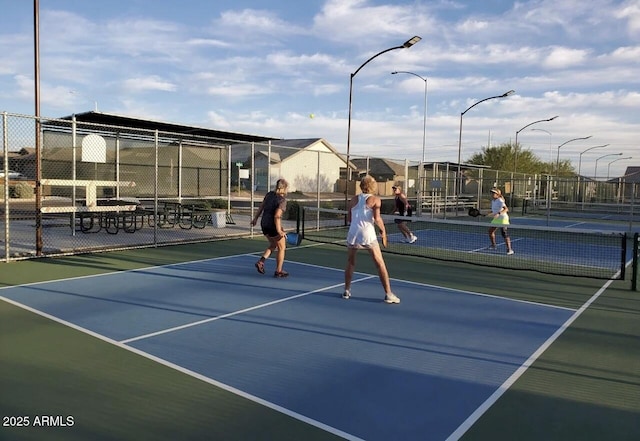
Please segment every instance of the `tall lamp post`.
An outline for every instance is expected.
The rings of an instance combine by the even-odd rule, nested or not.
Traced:
[[[578,199],[580,196],[580,183],[582,179],[581,178],[581,159],[583,154],[589,151],[594,149],[607,147],[610,144],[606,144],[604,145],[600,145],[591,147],[583,151],[579,154],[579,158],[578,175],[577,180],[578,178],[577,193]]]
[[[528,127],[538,123],[544,122],[548,122],[554,120],[559,117],[557,116],[552,117],[552,118],[535,121],[526,125],[517,131],[515,133],[515,147],[514,168],[514,173],[518,172],[517,171],[518,148],[518,134],[523,130]],[[536,129],[531,129],[534,130]]]
[[[552,143],[551,139],[552,137],[552,133],[544,129],[543,129],[533,128],[535,129],[531,129],[531,131],[539,131],[547,133],[549,136],[549,146],[550,160],[550,164],[552,164]]]
[[[409,74],[417,77],[424,81],[424,103],[423,126],[423,130],[422,153],[422,162],[425,163],[426,145],[426,134],[427,112],[427,96],[428,88],[427,86],[428,82],[427,78],[415,73],[407,71],[395,71],[390,74],[398,74],[400,73]]]
[[[514,167],[513,171],[514,175],[513,177],[514,181],[513,187],[510,194],[510,205],[513,206],[513,197],[515,190],[515,174],[517,171],[518,149],[518,134],[523,130],[528,127],[538,123],[552,121],[559,117],[557,115],[547,119],[543,119],[532,122],[526,125],[520,129],[515,132],[515,137],[514,160]]]
[[[458,181],[461,177],[461,162],[462,140],[462,123],[464,114],[480,103],[493,99],[504,98],[514,93],[515,93],[514,89],[508,91],[503,94],[486,98],[479,101],[470,106],[460,114],[459,137],[458,151],[457,168],[457,174],[456,178],[454,182],[454,193],[456,197],[456,202],[458,199],[458,194],[459,190],[458,185]]]
[[[348,117],[347,149],[346,160],[346,169],[345,202],[345,210],[348,209],[349,187],[349,183],[351,178],[350,159],[351,122],[352,116],[352,105],[353,83],[353,79],[364,66],[377,57],[387,52],[398,49],[409,48],[421,40],[420,36],[414,36],[401,45],[389,48],[379,52],[371,57],[358,67],[356,71],[350,74],[349,100]],[[346,216],[345,218],[345,224],[346,222]]]
[[[622,153],[616,153],[614,154],[610,154],[604,155],[596,159],[595,163],[594,176],[594,180],[597,180],[597,173],[598,161],[601,159],[612,156],[620,156],[624,154]]]
[[[584,140],[588,139],[592,137],[590,134],[589,136],[585,137],[574,138],[567,141],[563,143],[557,147],[556,170],[556,178],[557,184],[559,187],[559,154],[560,148],[569,143],[575,141],[580,140]]]
[[[550,204],[552,193],[551,195],[551,191],[550,178],[549,177],[552,172],[551,170],[547,175],[547,182],[545,194],[545,198],[547,202],[547,215],[550,216]],[[530,131],[540,131],[549,134],[549,166],[552,170],[553,157],[552,146],[552,133],[544,129],[534,128]],[[542,181],[542,175],[541,177],[541,183]]]
[[[609,144],[604,144],[606,145],[600,145],[591,147],[583,151],[579,154],[579,159],[578,174],[579,179],[581,175],[581,159],[583,154],[591,150],[598,148],[603,148],[609,146]]]
[[[394,75],[400,73],[409,74],[421,79],[424,83],[424,101],[423,124],[422,153],[422,170],[426,170],[424,164],[426,159],[426,135],[427,113],[427,95],[428,89],[427,85],[428,83],[427,78],[413,72],[407,71],[395,71],[390,73]],[[426,180],[426,171],[424,173],[425,179],[421,179],[419,175],[418,178],[417,207],[417,214],[422,215],[422,199],[424,191],[423,188],[423,184]]]
[[[622,160],[632,159],[632,157],[630,155],[629,157],[619,158],[609,162],[607,168],[607,181],[609,180],[610,176],[610,167],[612,163]]]

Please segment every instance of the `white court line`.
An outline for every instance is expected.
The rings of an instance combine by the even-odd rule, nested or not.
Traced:
[[[520,303],[544,307],[552,309],[558,309],[570,311],[576,311],[576,308],[565,307],[561,306],[525,300],[519,299],[515,299],[502,296],[472,291],[464,290],[456,288],[445,287],[437,285],[428,284],[400,279],[392,279],[408,284],[416,285],[448,291],[451,291],[457,294],[463,294],[484,297],[511,302]]]
[[[561,228],[571,228],[586,224],[587,223],[583,221],[575,223],[566,225]]]
[[[92,331],[25,305],[19,303],[4,297],[0,295],[0,300],[4,301],[15,306],[74,329],[110,344],[143,357],[214,386],[291,417],[351,441],[365,441],[360,438],[295,412],[223,383],[217,381],[203,375],[180,366],[158,357],[117,341],[96,333]]]
[[[159,331],[119,341],[120,343],[125,344],[160,335],[192,327],[241,314],[251,311],[263,308],[309,295],[314,293],[321,292],[335,288],[344,285],[344,283],[341,283],[325,287],[291,296],[240,310],[214,317],[197,321]],[[355,281],[353,282],[357,282],[369,279],[376,276],[369,276]]]
[[[120,274],[125,274],[135,272],[139,272],[173,266],[185,265],[232,258],[246,256],[252,256],[257,253],[244,253],[235,255],[223,256],[209,258],[192,261],[168,263],[169,264],[151,266],[125,270],[113,270],[102,273],[79,276],[41,281],[9,286],[0,286],[0,290],[13,288],[35,286],[43,284],[79,280],[96,277],[101,277]]]
[[[486,411],[525,373],[528,369],[551,345],[561,335],[566,331],[569,327],[594,301],[598,299],[603,292],[610,286],[614,279],[610,279],[583,305],[535,351],[484,403],[482,403],[445,441],[454,441],[459,440]],[[619,276],[619,272],[613,276],[615,277]],[[627,267],[630,263],[631,262],[627,262]]]

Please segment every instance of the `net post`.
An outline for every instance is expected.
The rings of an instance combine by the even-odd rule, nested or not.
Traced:
[[[638,264],[638,245],[639,233],[635,232],[633,238],[633,249],[632,268],[632,272],[631,291],[637,291]]]
[[[626,265],[627,245],[627,232],[622,235],[621,241],[622,239],[621,248],[621,261],[620,280],[624,280],[625,276]]]

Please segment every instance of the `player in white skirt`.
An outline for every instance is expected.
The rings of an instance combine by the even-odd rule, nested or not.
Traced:
[[[398,304],[401,300],[391,292],[389,277],[376,234],[375,225],[380,229],[383,246],[387,247],[387,239],[385,226],[380,214],[381,200],[375,194],[377,190],[377,183],[373,177],[365,175],[360,182],[362,193],[351,198],[347,212],[347,220],[350,225],[347,236],[348,258],[345,274],[345,290],[342,297],[348,300],[351,296],[351,286],[352,278],[355,268],[357,251],[361,249],[368,250],[377,268],[378,274],[385,293],[384,303]]]

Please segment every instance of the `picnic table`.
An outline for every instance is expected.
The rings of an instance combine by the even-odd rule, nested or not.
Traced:
[[[108,233],[115,234],[121,229],[127,232],[133,232],[142,227],[138,219],[141,214],[139,210],[139,204],[134,200],[124,198],[104,201],[97,198],[97,189],[101,187],[134,187],[136,182],[128,181],[84,180],[62,179],[41,179],[40,183],[44,186],[79,187],[85,190],[85,205],[79,205],[71,201],[71,205],[59,206],[46,206],[40,208],[41,213],[50,213],[57,214],[66,213],[70,214],[72,229],[75,224],[76,217],[78,219],[79,229],[84,233],[97,232],[104,228]]]
[[[210,223],[219,228],[226,226],[226,218],[223,210],[211,208],[206,201],[198,200],[191,200],[177,201],[172,200],[168,201],[159,201],[156,210],[155,206],[145,205],[144,208],[148,216],[147,221],[150,227],[158,226],[160,228],[174,228],[176,225],[183,229],[189,229],[194,228],[203,229],[206,225]],[[222,215],[223,222],[218,221],[218,215]]]

